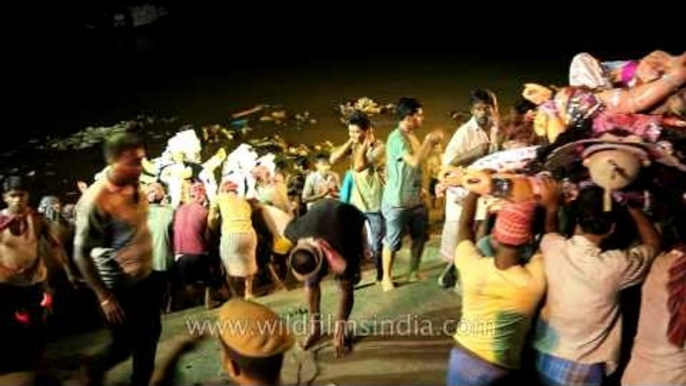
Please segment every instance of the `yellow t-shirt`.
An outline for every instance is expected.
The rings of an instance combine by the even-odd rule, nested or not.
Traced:
[[[454,338],[459,344],[488,362],[507,368],[515,369],[519,368],[521,351],[533,317],[538,305],[544,294],[546,285],[542,256],[538,253],[524,266],[515,266],[504,270],[496,269],[494,258],[482,256],[472,241],[462,241],[456,248],[455,259],[463,291],[462,317],[458,325]]]
[[[222,234],[231,234],[250,233],[252,230],[252,225],[251,218],[252,210],[248,202],[234,194],[221,193],[217,196],[213,205],[218,206],[222,221]]]

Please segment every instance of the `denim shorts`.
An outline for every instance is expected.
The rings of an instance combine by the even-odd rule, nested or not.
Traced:
[[[402,246],[402,241],[404,236],[408,230],[413,241],[425,241],[429,239],[428,229],[429,223],[428,210],[424,204],[410,208],[398,207],[393,207],[384,203],[382,206],[382,212],[386,225],[386,234],[384,240],[384,245],[394,252],[400,250]]]

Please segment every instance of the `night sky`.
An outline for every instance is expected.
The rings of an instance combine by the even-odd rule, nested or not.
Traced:
[[[89,124],[106,123],[124,119],[136,109],[137,99],[176,98],[178,103],[161,103],[173,109],[188,100],[189,85],[205,84],[194,88],[196,92],[210,92],[215,79],[260,82],[272,73],[294,71],[323,71],[335,77],[337,72],[361,67],[392,68],[399,63],[407,66],[415,63],[424,68],[454,62],[467,62],[476,66],[534,64],[550,69],[551,78],[561,78],[573,53],[588,51],[600,57],[615,59],[637,58],[656,48],[677,52],[686,49],[677,16],[638,23],[617,13],[611,18],[580,16],[589,10],[560,10],[545,16],[535,16],[533,9],[518,4],[517,14],[501,6],[478,10],[396,5],[387,7],[338,3],[307,7],[317,15],[306,15],[303,6],[257,2],[210,7],[168,0],[169,16],[151,28],[136,32],[88,30],[83,27],[85,21],[108,9],[113,9],[128,2],[100,2],[96,5],[51,5],[52,9],[34,10],[33,19],[19,19],[12,48],[17,48],[16,55],[11,55],[9,77],[13,108],[8,110],[9,119],[22,127],[3,146],[31,135],[71,131]],[[507,21],[497,21],[492,9],[511,18]]]

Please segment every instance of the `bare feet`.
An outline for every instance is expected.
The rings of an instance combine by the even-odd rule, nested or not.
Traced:
[[[306,337],[304,341],[301,342],[301,346],[304,350],[308,350],[318,343],[321,338],[321,332],[317,329],[315,329]]]
[[[289,291],[289,288],[285,285],[286,284],[282,281],[275,283],[275,287],[276,291]]]
[[[411,283],[424,280],[426,279],[426,276],[423,274],[417,271],[413,271],[409,273],[408,278],[408,282]]]
[[[348,354],[352,351],[352,348],[350,340],[346,332],[345,324],[342,324],[340,328],[338,324],[337,324],[333,339],[334,353],[335,358],[340,358]]]
[[[393,290],[395,289],[395,285],[391,279],[383,279],[381,283],[382,289],[384,292],[388,292]]]
[[[282,290],[288,291],[289,289],[281,279],[277,273],[273,263],[269,263],[268,265],[269,273],[277,291]]]

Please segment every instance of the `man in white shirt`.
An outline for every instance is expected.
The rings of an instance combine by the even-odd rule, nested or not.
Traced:
[[[645,278],[656,255],[660,249],[660,238],[653,225],[640,209],[628,207],[628,211],[636,225],[642,244],[626,250],[601,250],[600,243],[615,231],[615,214],[603,210],[603,189],[593,186],[581,191],[576,201],[577,209],[575,235],[568,239],[557,233],[558,206],[553,202],[546,207],[546,233],[542,239],[541,244],[548,287],[546,301],[537,326],[533,345],[537,352],[535,367],[542,385],[601,385],[605,376],[615,372],[619,356],[622,324],[618,298],[620,290],[640,283]]]
[[[444,166],[467,166],[482,157],[498,150],[498,134],[497,113],[494,95],[488,91],[479,89],[472,92],[470,96],[470,107],[472,118],[455,131],[444,153],[441,161]],[[446,287],[450,286],[454,282],[455,272],[453,263],[455,250],[457,245],[457,233],[459,226],[461,207],[460,203],[465,194],[461,195],[449,189],[446,195],[445,221],[441,239],[441,254],[448,264],[439,278],[439,285]]]

